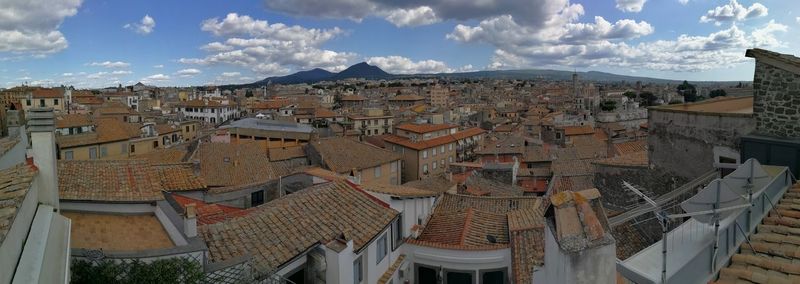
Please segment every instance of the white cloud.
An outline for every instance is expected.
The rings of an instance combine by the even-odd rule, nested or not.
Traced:
[[[420,7],[409,9],[397,9],[390,12],[385,18],[388,21],[399,27],[403,27],[410,26],[408,27],[427,25],[441,21],[430,7],[426,6],[420,6]]]
[[[234,77],[239,76],[242,74],[239,72],[224,72],[220,74],[222,75],[220,76],[225,77]]]
[[[434,73],[453,72],[453,69],[447,67],[445,63],[441,61],[431,60],[424,60],[415,62],[408,58],[400,56],[388,56],[386,57],[371,57],[366,60],[367,64],[375,65],[387,72],[397,74],[409,74]]]
[[[321,45],[344,33],[341,29],[335,27],[330,29],[311,29],[299,26],[290,26],[280,23],[271,24],[264,20],[258,20],[245,15],[230,13],[223,19],[214,18],[203,21],[200,29],[220,37],[225,37],[224,41],[212,42],[201,47],[210,53],[203,58],[181,58],[177,61],[184,64],[214,65],[223,64],[248,68],[261,75],[271,75],[286,74],[292,70],[318,67],[330,69],[336,67],[345,66],[355,58],[355,54],[322,49]]]
[[[730,22],[741,21],[754,18],[766,16],[768,13],[768,8],[759,3],[754,3],[749,7],[745,7],[737,2],[736,0],[732,0],[727,4],[723,5],[707,11],[707,13],[700,18],[700,22],[704,23],[709,22],[713,22],[719,26],[722,22]]]
[[[800,24],[800,17],[796,17],[795,19],[798,24]]]
[[[201,73],[202,73],[200,70],[192,68],[187,68],[189,69],[183,69],[176,72],[176,75],[178,75],[185,78],[188,77],[192,77]]]
[[[70,77],[74,75],[73,73],[63,73],[62,76],[65,77]]]
[[[109,68],[125,68],[130,66],[130,63],[119,61],[114,62],[110,61],[105,61],[103,62],[94,62],[88,63],[85,65],[91,66],[95,66]]]
[[[473,0],[465,1],[443,0],[419,1],[367,0],[265,0],[268,9],[296,15],[331,18],[341,18],[359,21],[370,16],[384,17],[400,9],[407,11],[425,12],[420,7],[426,7],[430,9],[429,15],[435,15],[437,19],[462,21],[477,20],[507,15],[517,19],[523,25],[536,28],[544,26],[550,21],[552,16],[567,7],[572,6],[568,0],[529,0],[525,1],[517,0]]]
[[[68,47],[68,41],[58,29],[65,18],[73,16],[77,13],[82,0],[2,0],[0,4],[0,52],[8,52],[30,54],[40,56],[60,51]]]
[[[166,81],[170,80],[170,76],[162,74],[153,74],[155,75],[148,76],[144,78],[141,79],[142,82],[149,82]]]
[[[156,23],[153,18],[146,14],[140,21],[139,23],[130,23],[123,26],[123,28],[128,29],[140,34],[145,35],[151,33],[156,25]]]
[[[690,1],[688,0],[678,0],[679,3],[683,5],[685,5]]]
[[[162,68],[165,66],[162,64],[158,64],[160,65],[154,65],[153,68]]]
[[[641,12],[646,1],[647,0],[616,0],[616,8],[622,11],[627,12]]]
[[[771,19],[767,24],[760,28],[753,30],[752,34],[753,38],[754,45],[760,47],[784,47],[787,45],[780,41],[775,37],[774,33],[779,32],[788,32],[788,26],[778,23]]]
[[[108,72],[104,72],[100,71],[102,72],[93,73],[86,76],[87,79],[98,79],[104,77],[108,74],[109,74]]]
[[[233,47],[219,42],[212,42],[200,47],[202,49],[211,52],[217,52],[228,51],[233,49]]]
[[[111,72],[112,75],[128,75],[133,73],[132,71],[124,70],[119,70]]]

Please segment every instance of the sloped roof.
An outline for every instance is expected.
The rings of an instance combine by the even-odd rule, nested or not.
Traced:
[[[342,235],[347,239],[353,240],[355,251],[361,251],[369,242],[390,225],[399,213],[350,183],[339,181],[313,186],[256,207],[249,214],[213,224],[200,226],[199,235],[206,241],[210,262],[218,262],[246,255],[252,256],[251,262],[257,272],[257,278],[274,271],[305,251],[319,244],[324,244]]]
[[[195,175],[194,171],[194,167],[192,163],[180,163],[178,164],[168,164],[154,165],[159,175],[163,189],[166,191],[181,191],[202,190],[206,188],[205,182],[202,178]]]
[[[800,184],[796,184],[785,193],[775,208],[777,215],[770,214],[764,218],[755,233],[750,235],[750,245],[746,244],[741,245],[740,252],[732,256],[729,266],[721,269],[717,283],[741,283],[745,282],[766,283],[800,283],[800,263],[800,255],[794,252],[800,250],[800,215],[800,208],[796,205],[800,203]]]
[[[19,209],[22,205],[24,199],[30,188],[33,178],[37,172],[35,168],[26,164],[20,164],[6,169],[0,170],[0,244],[2,244],[12,225]]]
[[[341,137],[329,137],[308,144],[312,148],[321,155],[322,161],[326,167],[337,173],[348,173],[354,170],[360,170],[374,167],[389,163],[401,159],[400,155],[394,152],[356,141],[352,139]]]
[[[146,160],[153,164],[174,164],[183,162],[184,157],[186,157],[188,153],[184,150],[173,147],[174,148],[156,149],[149,152],[141,154],[137,154],[133,156],[129,157],[129,159],[136,160]]]
[[[58,176],[60,199],[65,200],[120,202],[133,202],[154,201],[163,199],[160,174],[147,161],[131,160],[71,160],[58,162]]]
[[[459,127],[457,125],[449,124],[434,124],[426,123],[422,124],[412,123],[406,123],[404,124],[397,125],[393,128],[400,130],[403,130],[416,133],[421,133],[419,134],[425,133],[455,128]]]
[[[403,94],[392,97],[388,100],[391,101],[418,101],[425,100],[425,97],[420,96],[412,94]]]
[[[391,134],[384,137],[384,141],[417,150],[422,150],[455,142],[462,139],[480,135],[486,132],[485,130],[478,128],[472,128],[460,131],[459,131],[454,134],[450,134],[426,140],[413,141],[406,137]]]
[[[550,197],[551,204],[555,208],[554,213],[554,221],[555,227],[553,228],[556,239],[561,249],[571,253],[576,253],[588,248],[597,247],[615,242],[614,241],[608,222],[599,199],[600,195],[596,188],[579,191],[566,191],[555,194]]]
[[[452,189],[457,184],[449,180],[441,174],[436,176],[429,177],[422,179],[408,182],[403,184],[403,186],[411,187],[425,190],[434,192],[443,193]]]
[[[170,195],[184,210],[190,204],[194,204],[196,209],[197,219],[198,225],[205,225],[217,223],[237,217],[244,216],[255,210],[254,208],[244,209],[228,206],[221,204],[209,204],[197,199],[192,198],[177,194]]]
[[[65,115],[60,115],[55,118],[55,122],[56,128],[66,128],[73,127],[90,126],[94,124],[90,115],[84,114],[63,114]]]
[[[265,145],[259,141],[254,142],[247,142],[235,144],[221,143],[201,143],[194,157],[200,161],[200,175],[210,187],[225,186],[234,186],[266,181],[278,178],[279,174],[270,162]]]
[[[298,158],[303,158],[307,156],[302,146],[295,146],[293,147],[273,148],[269,149],[268,153],[270,161],[281,161]]]
[[[376,182],[373,182],[362,185],[362,188],[367,191],[383,194],[389,195],[393,197],[405,198],[426,197],[433,197],[439,195],[439,193],[407,186],[397,185],[390,185]]]

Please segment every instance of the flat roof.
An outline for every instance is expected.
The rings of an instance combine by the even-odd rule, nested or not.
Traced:
[[[137,215],[122,215],[76,212],[72,211],[62,211],[63,215],[72,221],[71,233],[72,237],[70,242],[71,248],[92,249],[102,249],[108,251],[133,251],[170,248],[175,246],[158,219],[153,214]]]
[[[753,115],[753,96],[744,96],[742,97],[720,97],[693,103],[658,106],[649,108],[652,110],[664,111],[697,113],[718,114],[741,115]]]
[[[229,125],[223,126],[219,128],[245,128],[269,131],[288,132],[310,133],[314,132],[314,128],[308,125],[290,122],[252,118],[246,118],[234,121]]]

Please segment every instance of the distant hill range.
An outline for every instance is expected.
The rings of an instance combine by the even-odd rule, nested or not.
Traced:
[[[306,71],[301,71],[290,75],[269,77],[259,81],[249,84],[220,86],[224,88],[245,87],[258,87],[270,84],[291,84],[314,83],[322,81],[333,81],[354,78],[362,78],[374,80],[387,79],[438,78],[463,79],[480,79],[484,78],[499,79],[514,79],[529,80],[533,79],[556,80],[571,80],[573,72],[569,71],[542,69],[502,70],[449,73],[397,75],[388,73],[376,66],[370,65],[365,62],[361,62],[337,73],[318,68]],[[581,81],[612,82],[633,82],[640,81],[645,84],[649,83],[662,84],[672,83],[676,84],[683,81],[655,78],[621,75],[610,73],[594,71],[577,72]],[[711,82],[697,82],[693,83],[713,83]]]

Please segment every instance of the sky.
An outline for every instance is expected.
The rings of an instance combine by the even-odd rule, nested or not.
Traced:
[[[743,56],[746,49],[756,47],[800,56],[800,4],[793,0],[475,0],[287,0],[241,1],[195,0],[190,1],[46,0],[1,0],[0,5],[0,88],[23,84],[48,86],[71,85],[79,89],[143,83],[160,86],[179,86],[244,83],[319,67],[335,72],[362,61],[378,66],[390,73],[401,74],[520,69],[549,69],[610,72],[618,74],[695,81],[725,81],[752,80],[754,60]]]

